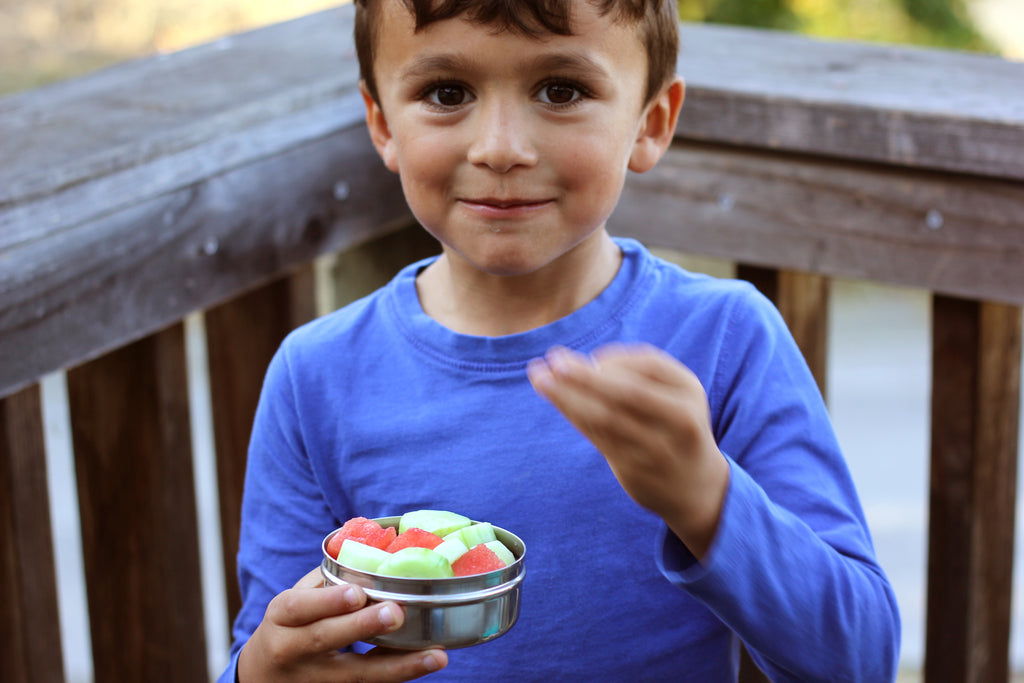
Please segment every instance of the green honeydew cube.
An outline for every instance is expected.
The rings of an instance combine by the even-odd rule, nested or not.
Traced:
[[[515,560],[515,556],[499,539],[485,543],[485,546],[492,550],[506,565],[511,565]]]
[[[469,549],[477,545],[491,542],[497,540],[492,524],[484,522],[470,525],[460,529],[461,539]]]
[[[344,566],[362,571],[377,572],[379,564],[392,557],[391,553],[372,546],[350,539],[345,539],[338,554],[338,562]]]
[[[442,555],[430,549],[418,547],[406,547],[392,554],[378,566],[376,573],[389,576],[411,578],[445,578],[454,576],[450,562]]]
[[[444,536],[444,540],[455,539],[459,539],[469,548],[485,543],[496,540],[496,536],[493,527],[490,523],[475,523],[456,530],[449,534]]]
[[[402,533],[412,528],[418,528],[435,534],[439,536],[444,537],[459,529],[471,525],[471,520],[467,517],[449,511],[431,510],[417,510],[404,513],[399,522],[398,532]]]
[[[454,532],[445,540],[434,548],[434,552],[441,554],[451,563],[463,554],[468,551],[468,548],[462,540],[456,536],[458,532]]]

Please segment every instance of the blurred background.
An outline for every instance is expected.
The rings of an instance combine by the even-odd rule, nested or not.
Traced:
[[[904,623],[903,653],[904,672],[900,683],[920,680],[919,668],[923,658],[928,478],[929,355],[930,319],[928,293],[839,280],[834,282],[830,322],[828,399],[835,425],[861,493],[881,561],[896,588]],[[325,9],[338,3],[327,0],[0,0],[0,96],[91,72],[114,63],[177,50],[239,32]],[[751,25],[828,38],[910,44],[1001,55],[1012,60],[1024,60],[1024,0],[681,0],[679,7],[683,20]],[[59,547],[73,547],[77,535],[74,473],[58,376],[44,382],[47,412],[51,486],[54,531]],[[71,583],[62,586],[61,605],[65,660],[69,681],[91,681],[91,664],[84,587]],[[1024,671],[1024,560],[1018,540],[1013,601],[1012,663],[1017,671]],[[696,259],[686,265],[721,275],[731,275],[729,264]],[[210,505],[209,484],[196,481],[200,507]],[[224,614],[210,613],[207,633],[221,632],[216,623]],[[226,662],[227,642],[210,642]],[[193,353],[202,354],[202,339],[190,336]],[[215,546],[203,550],[214,557],[219,552]],[[197,459],[210,449],[197,447]]]
[[[173,51],[229,34],[313,12],[338,3],[327,0],[0,0],[0,93],[18,90],[85,73],[115,62],[161,52]],[[1024,59],[1024,0],[679,0],[680,16],[685,20],[750,25],[795,31],[815,36],[925,45],[1002,54],[1015,59]]]

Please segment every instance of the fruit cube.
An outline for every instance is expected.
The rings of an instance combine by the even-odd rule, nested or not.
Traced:
[[[443,537],[458,529],[469,525],[472,521],[464,516],[453,512],[434,510],[417,510],[404,513],[399,522],[398,532],[401,533],[412,528],[419,528]]]
[[[376,521],[363,517],[355,517],[345,522],[341,529],[331,537],[326,548],[328,555],[336,558],[344,540],[351,539],[383,550],[397,537],[397,531],[393,527],[383,528]]]
[[[452,538],[458,538],[464,542],[468,549],[483,543],[495,541],[496,537],[493,527],[490,523],[484,522],[469,525],[455,531],[445,537],[445,539]]]
[[[450,535],[442,543],[436,546],[433,550],[447,558],[449,562],[453,562],[470,549],[458,538]]]
[[[338,562],[345,566],[362,571],[377,572],[379,566],[383,561],[392,557],[391,553],[381,549],[361,543],[352,539],[345,539],[337,556]]]
[[[469,550],[450,565],[455,576],[465,576],[489,572],[506,567],[506,565],[492,549],[481,543]]]
[[[390,576],[413,578],[445,578],[454,576],[453,569],[451,565],[445,557],[430,549],[417,547],[406,547],[392,554],[377,567],[377,573]]]
[[[428,531],[413,527],[397,535],[395,539],[384,549],[390,554],[407,547],[419,547],[433,549],[442,543],[443,539],[439,536]]]
[[[485,543],[484,545],[489,548],[504,562],[506,566],[511,564],[516,560],[514,555],[499,539]]]

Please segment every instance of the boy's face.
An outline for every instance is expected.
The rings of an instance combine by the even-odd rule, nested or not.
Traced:
[[[588,2],[573,3],[573,36],[526,37],[460,18],[438,21],[414,33],[414,19],[399,0],[385,0],[374,68],[378,85],[379,105],[366,95],[370,133],[387,167],[400,175],[406,199],[418,221],[444,245],[446,253],[481,272],[499,275],[528,275],[549,265],[601,230],[619,198],[627,169],[645,171],[657,161],[669,140],[660,140],[651,147],[648,106],[643,105],[647,59],[637,28],[600,16]]]

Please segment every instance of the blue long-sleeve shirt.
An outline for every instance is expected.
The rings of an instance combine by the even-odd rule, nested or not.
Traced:
[[[635,240],[616,240],[625,254],[620,272],[598,298],[561,320],[529,332],[496,338],[459,335],[430,319],[419,306],[414,279],[426,262],[411,265],[380,291],[294,331],[285,341],[268,370],[250,445],[238,562],[244,604],[235,624],[232,663],[222,679],[232,681],[238,651],[258,624],[270,599],[319,564],[321,538],[351,516],[386,517],[421,508],[450,510],[512,530],[527,544],[526,572],[519,621],[510,632],[489,643],[450,652],[450,665],[430,680],[691,681],[703,683],[735,680],[740,639],[775,681],[894,681],[900,640],[895,595],[876,560],[858,499],[817,387],[779,314],[748,284],[692,274],[653,256]],[[666,350],[694,371],[708,394],[715,436],[732,472],[716,537],[700,565],[657,516],[637,506],[620,487],[600,454],[552,406],[533,391],[526,377],[525,364],[556,344],[586,352],[612,341],[643,341]]]

